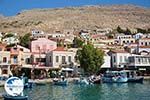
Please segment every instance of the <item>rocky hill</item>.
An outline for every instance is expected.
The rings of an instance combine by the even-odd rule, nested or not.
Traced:
[[[81,29],[87,29],[106,28],[116,28],[118,25],[124,28],[128,27],[128,28],[132,29],[139,28],[150,28],[150,9],[148,8],[144,8],[132,5],[112,5],[110,6],[90,6],[76,7],[72,7],[53,9],[36,9],[23,11],[15,16],[10,17],[6,17],[0,16],[0,31],[3,32],[10,32],[10,31],[19,33],[20,34],[24,34],[29,32],[33,29],[40,29],[49,32],[56,30],[70,29],[74,29],[78,30]]]

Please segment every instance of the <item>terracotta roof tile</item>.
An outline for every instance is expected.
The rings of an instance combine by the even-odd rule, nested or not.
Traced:
[[[63,47],[57,47],[57,48],[52,51],[65,51],[67,50]]]
[[[111,50],[111,52],[116,53],[129,53],[127,51],[123,50]]]

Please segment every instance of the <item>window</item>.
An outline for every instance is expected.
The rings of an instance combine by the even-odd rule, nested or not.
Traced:
[[[14,60],[13,61],[14,63],[18,63],[17,56],[14,56],[13,58]]]
[[[3,62],[6,63],[7,62],[7,58],[5,57],[3,57]]]
[[[124,56],[124,61],[127,62],[128,61],[127,56]]]
[[[56,62],[59,62],[59,56],[56,56]]]
[[[52,57],[50,55],[50,60],[48,61],[52,62]]]
[[[124,62],[122,60],[122,56],[120,56],[120,63]]]
[[[114,64],[116,61],[116,57],[114,55]]]
[[[30,58],[26,58],[25,62],[27,63],[25,64],[30,64]]]
[[[62,64],[65,64],[66,60],[65,56],[62,56]]]
[[[149,45],[147,44],[149,43],[145,42],[145,46]]]
[[[71,62],[71,56],[68,57],[68,62]]]
[[[143,42],[141,42],[141,45],[143,45]]]
[[[141,63],[141,59],[139,57],[138,59],[138,63],[140,64]]]

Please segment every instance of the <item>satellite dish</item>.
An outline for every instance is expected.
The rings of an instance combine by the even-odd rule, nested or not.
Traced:
[[[6,80],[4,88],[5,88],[5,90],[7,93],[8,94],[12,96],[18,96],[23,92],[24,86],[23,82],[20,78],[16,77],[12,77],[10,78],[7,80]]]

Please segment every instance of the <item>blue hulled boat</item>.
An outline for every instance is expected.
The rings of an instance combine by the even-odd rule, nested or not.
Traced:
[[[126,83],[128,80],[126,73],[123,71],[107,71],[104,75],[103,77],[102,75],[102,82],[107,83]]]
[[[4,100],[28,100],[28,96],[12,96],[5,94],[4,96],[3,94]]]

